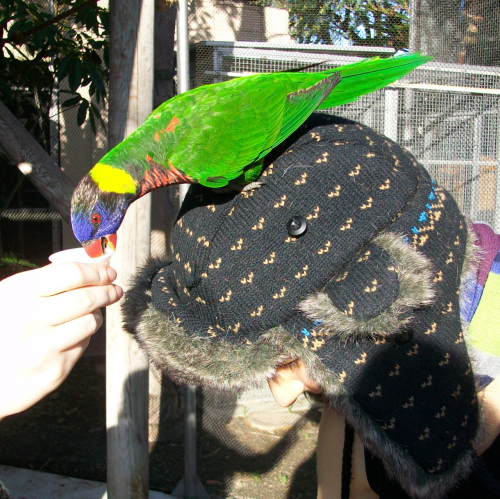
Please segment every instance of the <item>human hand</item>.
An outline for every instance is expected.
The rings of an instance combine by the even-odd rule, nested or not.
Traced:
[[[48,266],[31,271],[23,272],[0,281],[0,307],[2,322],[0,333],[0,418],[25,410],[58,387],[68,375],[103,321],[99,308],[115,303],[123,296],[123,289],[111,283],[116,279],[116,270],[101,264],[68,263]]]
[[[282,407],[288,407],[292,405],[302,393],[307,392],[318,394],[321,393],[320,387],[314,380],[310,378],[301,359],[299,358],[284,363],[276,368],[275,376],[267,380],[272,394],[276,402]]]

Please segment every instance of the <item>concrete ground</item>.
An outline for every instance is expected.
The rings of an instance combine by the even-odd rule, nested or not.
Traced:
[[[15,468],[10,466],[0,465],[0,479],[15,499],[107,499],[106,484],[98,482],[65,477],[58,475],[25,469]],[[150,491],[149,495],[149,499],[175,499],[174,497],[160,492]]]

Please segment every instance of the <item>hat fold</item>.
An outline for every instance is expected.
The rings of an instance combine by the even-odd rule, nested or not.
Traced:
[[[309,296],[299,304],[299,308],[310,319],[319,323],[318,329],[325,334],[337,335],[345,339],[351,338],[387,336],[400,332],[413,318],[413,310],[432,303],[435,294],[432,279],[432,265],[425,255],[416,251],[413,247],[403,241],[403,237],[390,232],[381,234],[363,248],[339,274],[329,282],[323,291]]]

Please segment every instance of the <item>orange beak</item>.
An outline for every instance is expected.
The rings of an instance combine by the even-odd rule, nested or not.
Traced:
[[[100,257],[103,253],[103,247],[105,243],[114,251],[116,250],[117,240],[117,233],[110,235],[97,239],[86,242],[83,245],[84,248],[89,257],[94,258]]]
[[[116,251],[117,241],[117,234],[115,233],[105,237],[108,247],[110,247],[111,250]]]

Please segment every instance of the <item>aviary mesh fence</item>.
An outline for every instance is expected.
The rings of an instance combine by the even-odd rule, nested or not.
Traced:
[[[302,2],[295,0],[280,4],[269,2],[259,6],[254,3],[210,2],[210,9],[201,1],[191,3],[190,20],[192,46],[191,75],[194,86],[219,82],[253,73],[286,70],[312,64],[319,64],[307,71],[319,71],[376,55],[385,56],[404,48],[431,54],[435,59],[385,90],[362,97],[357,101],[325,112],[361,122],[388,136],[410,150],[426,167],[437,181],[451,192],[464,212],[473,219],[488,222],[498,231],[500,227],[500,201],[497,195],[500,154],[498,139],[500,131],[498,119],[500,99],[500,4],[488,1],[446,1],[416,0],[410,5],[406,2],[374,2],[381,10],[368,15],[361,24],[354,8],[362,2]],[[290,413],[273,405],[268,388],[249,391],[229,399],[213,394],[204,398],[202,414],[204,428],[218,441],[235,450],[240,458],[224,465],[219,479],[227,497],[278,498],[315,497],[314,448],[303,437],[307,435],[315,441],[317,434],[317,409],[303,400],[292,411],[296,418],[291,426]],[[403,46],[388,22],[389,16],[397,12],[407,16],[407,44]],[[341,34],[347,32],[345,19],[354,26],[358,21],[356,45],[351,45]],[[257,448],[252,440],[279,438],[282,445]],[[254,469],[241,470],[240,460],[248,456],[254,459]],[[313,42],[321,40],[322,44],[297,44],[298,37]],[[385,43],[380,41],[380,30],[386,35]],[[411,11],[398,10],[398,6],[411,7]],[[272,455],[275,447],[280,447],[279,454]],[[237,430],[245,432],[243,439]],[[262,462],[272,462],[269,468]],[[304,433],[304,425],[311,429]]]
[[[380,0],[376,2],[305,0],[262,0],[237,2],[226,0],[192,0],[189,5],[190,55],[191,86],[197,86],[257,72],[279,71],[313,63],[320,63],[308,71],[317,71],[376,55],[387,56],[399,49],[422,50],[436,59],[385,90],[364,97],[352,103],[327,112],[365,123],[404,145],[428,168],[434,178],[451,192],[463,210],[473,219],[486,221],[500,232],[499,162],[500,34],[500,5],[497,0]],[[316,498],[315,451],[320,410],[303,397],[290,410],[277,407],[267,387],[250,389],[240,394],[198,390],[198,476],[211,497],[270,499]],[[94,345],[95,356],[84,358],[60,389],[28,411],[3,421],[0,427],[0,463],[23,466],[65,475],[106,481],[106,436],[104,412],[103,342]],[[16,187],[21,178],[5,156],[0,157],[5,172],[1,178],[3,201],[0,226],[4,250],[41,264],[61,240],[47,204],[24,179],[22,190]],[[183,475],[183,395],[169,379],[152,369],[150,377],[150,452],[151,488],[170,493]],[[106,131],[99,127],[95,136],[88,125],[76,127],[75,110],[59,115],[57,154],[61,165],[76,183],[106,151]],[[155,25],[155,106],[175,94],[175,25],[176,5],[158,0]],[[154,194],[152,225],[152,252],[159,255],[168,251],[170,226],[178,208],[177,190],[163,189]],[[69,227],[62,227],[64,247],[74,244]],[[41,217],[36,222],[23,217]]]

